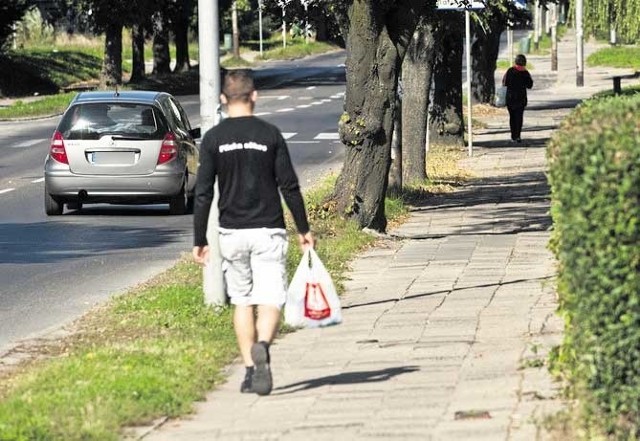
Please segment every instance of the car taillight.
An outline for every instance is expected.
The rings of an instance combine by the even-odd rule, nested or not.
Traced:
[[[157,164],[162,164],[170,161],[176,158],[178,154],[178,147],[174,133],[168,132],[164,139],[161,146]]]
[[[64,164],[69,164],[64,144],[64,140],[61,133],[59,131],[55,131],[51,140],[50,150],[49,153],[52,158],[57,161]]]

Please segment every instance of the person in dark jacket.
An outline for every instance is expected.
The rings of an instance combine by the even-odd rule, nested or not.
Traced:
[[[272,389],[269,347],[275,336],[280,322],[280,312],[286,298],[287,280],[285,267],[288,242],[280,194],[290,210],[299,234],[299,240],[302,250],[314,246],[314,238],[310,230],[297,176],[293,168],[287,146],[279,129],[271,124],[253,115],[257,94],[249,71],[229,70],[225,76],[221,99],[227,109],[228,117],[205,134],[201,146],[200,161],[195,192],[193,256],[198,263],[207,261],[209,250],[206,233],[216,177],[219,185],[219,245],[228,295],[234,307],[234,326],[241,355],[246,367],[245,378],[240,387],[241,392],[268,395]]]
[[[533,85],[532,77],[526,68],[527,61],[524,55],[520,54],[516,56],[514,66],[509,68],[503,77],[502,84],[507,88],[506,99],[506,104],[510,117],[510,125],[511,139],[517,143],[521,143],[521,134],[523,123],[523,118],[524,110],[527,105],[527,89],[531,89]]]

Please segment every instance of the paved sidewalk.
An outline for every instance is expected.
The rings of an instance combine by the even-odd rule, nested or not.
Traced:
[[[545,177],[545,141],[578,100],[612,86],[604,72],[586,72],[587,88],[576,89],[572,45],[566,42],[561,45],[560,74],[550,72],[548,59],[531,56],[535,88],[530,95],[530,108],[526,111],[522,146],[510,143],[506,112],[476,135],[474,156],[460,163],[475,174],[475,180],[455,193],[435,197],[414,210],[409,221],[391,233],[392,237],[359,257],[353,264],[344,300],[344,324],[326,329],[302,330],[279,339],[272,349],[275,388],[271,396],[261,397],[237,392],[245,369],[239,364],[230,367],[229,381],[210,394],[191,417],[166,423],[144,440],[430,440],[525,440],[548,439],[540,422],[564,406],[544,364],[550,348],[561,341],[563,323],[554,313],[557,306],[553,288],[554,262],[547,248],[549,233],[549,191]]]

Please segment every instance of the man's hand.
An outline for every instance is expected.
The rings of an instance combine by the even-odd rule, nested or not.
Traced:
[[[309,248],[314,248],[315,244],[315,241],[313,236],[311,232],[310,231],[305,234],[299,234],[299,239],[300,245],[303,251],[305,251]]]
[[[200,264],[204,265],[207,260],[208,260],[209,248],[208,246],[194,246],[192,252],[195,261]]]

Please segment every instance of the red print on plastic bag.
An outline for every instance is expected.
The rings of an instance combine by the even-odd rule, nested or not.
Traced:
[[[306,289],[304,307],[304,316],[313,320],[321,320],[331,316],[331,310],[328,302],[321,285],[317,283],[308,283],[306,285]]]

